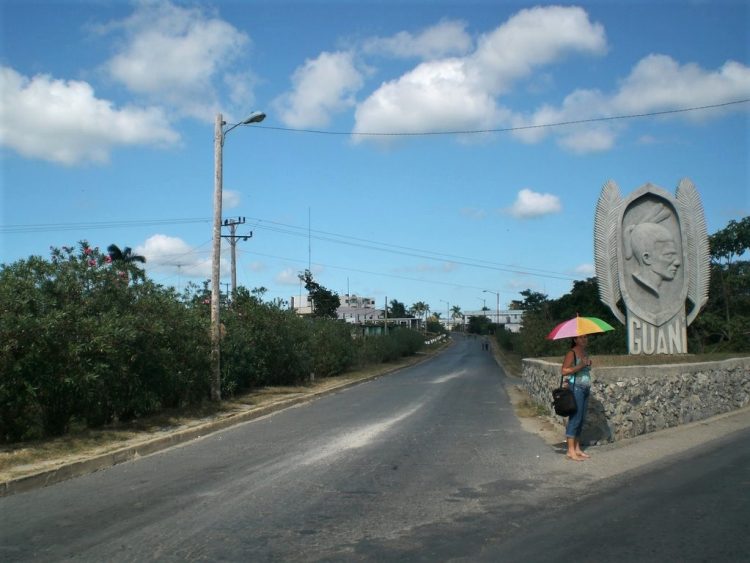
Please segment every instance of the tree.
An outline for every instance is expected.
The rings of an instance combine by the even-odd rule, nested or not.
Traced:
[[[547,295],[527,288],[519,293],[524,297],[520,308],[528,313],[533,312],[546,313],[549,300]]]
[[[410,311],[414,314],[423,319],[426,319],[427,314],[431,311],[429,305],[422,301],[418,301],[411,306]]]
[[[130,247],[126,247],[121,250],[115,243],[108,246],[107,250],[112,262],[122,262],[127,264],[131,264],[135,262],[142,263],[146,263],[146,258],[141,255],[134,254]]]
[[[718,351],[722,350],[743,351],[750,349],[750,282],[750,261],[739,259],[750,250],[750,217],[746,217],[739,221],[731,220],[726,227],[709,236],[711,256],[711,276],[709,290],[709,299],[705,307],[688,329],[692,346],[696,346],[701,350]]]
[[[730,264],[736,257],[739,257],[750,249],[750,215],[738,221],[731,220],[724,229],[718,231],[709,237],[709,242],[712,260],[719,263],[723,260],[726,265]]]
[[[145,272],[135,263],[146,263],[145,256],[134,254],[130,247],[125,247],[121,250],[116,244],[110,244],[107,249],[109,258],[113,265],[132,277],[135,280],[140,279],[142,282],[145,278]]]
[[[395,299],[390,301],[390,306],[388,310],[388,314],[390,318],[405,318],[410,317],[406,310],[405,304]]]
[[[458,318],[462,318],[462,314],[461,307],[457,305],[454,305],[451,309],[451,318],[455,319]]]
[[[485,335],[489,333],[490,329],[491,322],[489,318],[483,315],[479,316],[474,316],[474,315],[469,318],[467,329],[468,333]]]
[[[299,279],[304,282],[306,290],[308,291],[313,307],[313,316],[320,317],[337,318],[337,310],[340,305],[340,300],[338,294],[329,290],[315,281],[312,274],[309,270],[305,270],[304,274],[299,274]]]

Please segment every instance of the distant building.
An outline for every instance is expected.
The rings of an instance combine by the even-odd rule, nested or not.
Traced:
[[[342,307],[358,308],[363,309],[373,309],[376,307],[375,298],[353,295],[345,294],[339,298]]]
[[[500,310],[499,313],[494,310],[480,311],[473,311],[465,313],[466,318],[483,316],[488,318],[492,323],[504,325],[505,329],[511,332],[519,332],[523,324],[523,318],[524,310],[514,309],[510,309],[508,310]]]
[[[341,305],[337,310],[337,318],[353,324],[360,324],[376,322],[382,322],[385,318],[385,313],[383,309],[378,309],[367,307],[354,307]]]
[[[311,298],[308,293],[303,295],[293,296],[290,299],[290,309],[294,311],[297,315],[307,315],[312,314],[313,310]]]
[[[386,313],[384,309],[375,307],[375,298],[346,294],[340,297],[341,304],[337,310],[337,318],[351,324],[370,327],[364,333],[369,334],[377,333],[377,325],[382,326],[386,318]],[[304,294],[290,297],[290,309],[299,315],[308,315],[313,313],[313,305],[309,295]],[[418,330],[422,328],[422,320],[415,318],[395,318],[387,317],[388,327],[402,326]]]

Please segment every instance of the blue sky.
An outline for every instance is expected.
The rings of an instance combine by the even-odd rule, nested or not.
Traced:
[[[558,5],[540,3],[475,1],[405,2],[139,2],[2,0],[0,139],[2,146],[2,216],[0,259],[4,264],[87,238],[93,246],[129,246],[147,257],[146,270],[157,281],[180,288],[210,278],[214,162],[213,123],[219,111],[231,125],[257,109],[268,114],[264,122],[231,130],[224,146],[224,218],[247,217],[237,234],[253,233],[252,239],[238,243],[238,284],[268,289],[267,298],[288,298],[299,293],[297,273],[310,266],[319,282],[337,292],[429,304],[434,312],[457,304],[465,311],[495,306],[497,293],[501,309],[528,287],[555,298],[569,291],[574,280],[593,276],[593,214],[602,185],[612,178],[625,196],[649,181],[673,193],[681,177],[691,178],[702,196],[709,234],[750,213],[750,103],[655,116],[595,121],[604,117],[641,115],[750,100],[750,11],[747,2],[600,2]],[[228,246],[224,245],[222,282],[229,283]],[[549,126],[579,120],[596,120],[573,125]]]

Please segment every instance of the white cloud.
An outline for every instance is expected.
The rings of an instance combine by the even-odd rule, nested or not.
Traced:
[[[201,8],[185,8],[166,2],[142,2],[131,17],[102,28],[104,32],[121,31],[125,34],[123,49],[108,61],[106,68],[114,79],[125,85],[129,90],[174,107],[178,113],[210,121],[219,106],[216,84],[220,82],[230,83],[230,97],[236,98],[242,92],[244,109],[253,104],[249,75],[229,74],[226,69],[237,60],[249,43],[248,36],[223,20],[207,15]]]
[[[241,202],[241,193],[236,191],[224,189],[222,191],[222,209],[231,209],[239,207]]]
[[[571,52],[602,54],[606,49],[606,42],[602,25],[591,23],[583,9],[552,6],[522,10],[492,32],[480,37],[476,50],[467,56],[432,60],[422,63],[399,78],[384,83],[356,108],[354,133],[393,131],[414,133],[425,132],[492,128],[510,118],[509,111],[498,106],[496,97],[509,90],[516,81],[529,75],[535,68],[555,62]],[[368,140],[385,140],[381,137],[372,137]]]
[[[142,255],[146,258],[146,269],[164,272],[177,273],[185,277],[210,278],[212,265],[211,257],[199,252],[181,239],[162,234],[156,234],[146,240],[143,245],[136,247],[134,253]],[[227,260],[222,260],[223,271],[228,269]]]
[[[281,120],[290,127],[300,127],[323,126],[329,123],[332,115],[353,107],[355,103],[354,95],[363,85],[363,75],[356,67],[353,54],[349,52],[323,52],[315,59],[308,59],[303,65],[296,69],[292,78],[292,90],[277,98],[273,104],[277,111]]]
[[[750,67],[734,61],[728,61],[715,71],[706,70],[693,63],[681,65],[669,56],[653,54],[640,60],[622,84],[619,91],[613,96],[610,102],[617,112],[628,113],[636,113],[665,110],[714,104],[746,98],[750,92]],[[686,113],[683,117],[692,118],[704,117],[706,113]]]
[[[432,59],[447,56],[465,54],[473,47],[471,38],[465,30],[466,24],[460,21],[446,20],[427,28],[416,35],[403,31],[386,38],[370,38],[364,42],[363,51],[369,54],[380,54],[400,58],[408,58],[417,57],[423,59]]]
[[[55,79],[48,75],[37,75],[31,78],[23,76],[10,67],[2,66],[0,70],[0,142],[25,156],[70,165],[86,162],[107,162],[112,149],[117,146],[151,145],[164,146],[178,142],[179,136],[170,126],[162,111],[155,107],[141,108],[129,106],[117,109],[112,102],[97,98],[92,87],[86,82]]]
[[[524,219],[537,217],[549,214],[559,213],[562,209],[561,203],[558,197],[551,194],[544,194],[535,192],[529,189],[521,189],[518,194],[515,202],[509,210],[510,214],[517,218]]]
[[[478,129],[496,122],[500,117],[494,99],[485,91],[474,86],[467,77],[466,61],[462,59],[446,59],[421,63],[413,70],[396,80],[385,83],[356,108],[354,133],[393,132],[418,133],[422,132]],[[374,139],[367,137],[356,137],[357,141]]]
[[[587,277],[591,277],[595,276],[595,268],[593,264],[586,263],[578,265],[574,270],[574,274]]]
[[[292,268],[286,268],[278,273],[275,277],[274,281],[281,285],[299,285],[300,281],[298,276],[300,272],[296,269]]]
[[[597,90],[579,89],[566,96],[560,107],[543,106],[529,116],[515,115],[512,120],[514,127],[538,125],[610,116],[639,114],[718,104],[744,98],[750,93],[750,67],[730,60],[715,71],[710,71],[692,63],[681,65],[669,56],[652,54],[640,60],[621,83],[617,91],[609,95]],[[618,133],[627,126],[625,121],[615,123],[597,123],[561,128],[539,128],[513,132],[515,136],[526,142],[537,142],[550,134],[559,135],[559,144],[573,152],[582,153],[607,150],[614,146]],[[708,111],[679,113],[664,117],[674,119],[703,120],[722,115],[730,111],[748,111],[742,106],[729,106]]]
[[[599,126],[600,127],[580,128],[573,132],[562,136],[559,141],[559,145],[574,153],[581,154],[604,151],[611,149],[615,143],[615,132],[610,128]]]
[[[603,55],[607,48],[603,25],[590,22],[587,13],[580,7],[547,6],[521,10],[494,31],[481,37],[476,51],[471,58],[473,70],[477,80],[496,94],[506,92],[515,80],[528,75],[536,68],[559,60],[571,52],[580,52]]]

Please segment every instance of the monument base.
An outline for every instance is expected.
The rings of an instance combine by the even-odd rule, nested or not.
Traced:
[[[687,354],[687,341],[686,320],[684,312],[679,313],[660,326],[656,326],[634,314],[629,312],[627,320],[628,346],[629,353],[634,355],[675,354]]]

